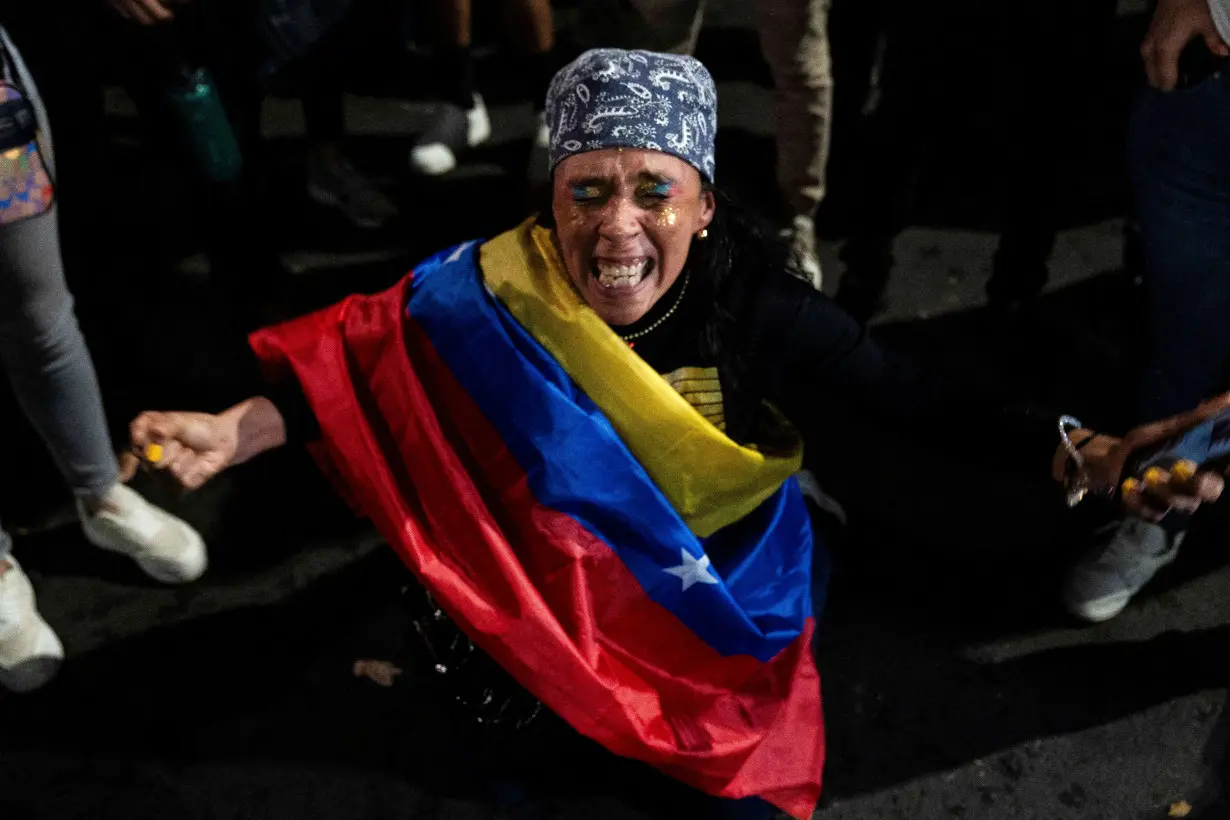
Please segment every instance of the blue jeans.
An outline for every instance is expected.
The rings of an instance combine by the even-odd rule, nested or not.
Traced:
[[[61,473],[79,499],[94,500],[106,493],[118,480],[118,468],[108,429],[94,366],[77,321],[63,271],[56,214],[52,212],[0,228],[0,361],[10,377],[18,402],[52,454]],[[33,82],[2,27],[0,35],[16,65],[16,74],[35,106],[41,138],[41,151],[53,178],[55,173],[48,122]],[[0,528],[0,561],[7,557],[12,545],[8,534]]]
[[[1165,93],[1147,88],[1136,104],[1129,130],[1129,159],[1142,234],[1148,307],[1149,359],[1137,406],[1142,420],[1162,418],[1191,407],[1224,388],[1230,361],[1230,67],[1187,90]]]

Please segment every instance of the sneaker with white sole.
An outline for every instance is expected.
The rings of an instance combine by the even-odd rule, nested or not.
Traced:
[[[534,139],[534,147],[541,149],[548,149],[550,144],[550,129],[546,119],[545,112],[540,112],[536,117],[536,121]]]
[[[1184,537],[1184,532],[1171,537],[1162,526],[1130,517],[1119,524],[1110,538],[1089,553],[1073,568],[1065,582],[1063,598],[1067,609],[1080,618],[1093,622],[1109,620],[1119,614],[1136,594],[1153,578],[1157,571],[1174,561]]]
[[[208,563],[205,545],[199,533],[184,521],[153,505],[127,486],[118,483],[105,496],[100,510],[92,514],[79,500],[78,512],[86,538],[97,547],[126,555],[134,560],[147,575],[163,583],[178,584],[194,581],[204,573]]]
[[[372,183],[347,161],[325,162],[313,157],[308,160],[307,191],[310,198],[318,204],[338,210],[356,227],[371,230],[385,226],[399,215],[398,207]]]
[[[790,226],[782,230],[781,237],[788,245],[796,265],[795,271],[804,281],[808,281],[817,290],[821,290],[823,283],[823,275],[816,249],[815,225],[812,217],[805,215],[797,215],[792,221]]]
[[[418,173],[430,176],[437,176],[450,172],[456,168],[459,156],[466,150],[476,147],[489,139],[491,134],[491,125],[487,110],[481,96],[475,93],[473,105],[468,111],[453,103],[440,103],[434,120],[410,151],[410,165]]]
[[[10,557],[0,563],[8,563],[9,567],[0,577],[0,686],[13,692],[24,693],[40,688],[54,678],[64,658],[64,649],[56,633],[41,616],[37,609],[32,585],[16,560]]]

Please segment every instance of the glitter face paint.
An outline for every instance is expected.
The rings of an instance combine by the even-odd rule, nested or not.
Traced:
[[[574,204],[568,208],[567,212],[568,216],[566,222],[569,228],[575,231],[583,228],[590,216],[589,212],[582,206]]]
[[[660,228],[671,228],[675,227],[679,220],[679,212],[674,206],[664,205],[657,209],[656,221]]]
[[[703,189],[699,171],[678,158],[648,149],[602,149],[569,156],[555,169],[552,207],[556,218],[556,240],[570,277],[587,303],[608,323],[617,327],[631,325],[643,317],[680,276],[695,234],[710,223],[714,200]]]

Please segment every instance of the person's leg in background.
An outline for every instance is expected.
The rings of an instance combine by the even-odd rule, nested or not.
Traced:
[[[230,328],[229,337],[240,338],[246,331],[267,322],[275,290],[284,280],[268,213],[261,209],[267,197],[261,134],[261,107],[265,91],[257,78],[258,43],[251,5],[205,1],[176,6],[176,19],[168,25],[178,28],[177,38],[120,20],[115,21],[116,54],[126,90],[137,105],[147,149],[160,156],[161,161],[183,173],[190,188],[192,213],[209,265],[213,299],[206,310]],[[208,179],[195,165],[190,153],[184,149],[184,136],[168,96],[173,59],[183,59],[193,66],[208,67],[242,155],[242,170],[237,179],[217,181]],[[164,44],[173,42],[184,48],[181,54]]]
[[[453,170],[463,152],[486,141],[491,133],[490,121],[483,101],[475,86],[475,70],[472,49],[472,0],[436,0],[437,25],[436,58],[440,105],[436,118],[411,151],[410,164],[416,172],[427,175],[440,175]],[[525,94],[539,119],[535,135],[530,170],[533,179],[535,161],[543,156],[548,138],[545,123],[541,121],[547,88],[559,65],[556,53],[553,16],[549,0],[501,0],[502,23],[518,55]]]
[[[1048,278],[1047,264],[1057,238],[1053,218],[1056,169],[1066,146],[1072,146],[1071,126],[1080,114],[1065,103],[1079,96],[1085,84],[1072,82],[1070,55],[1066,53],[1070,15],[1063,14],[1056,4],[1045,2],[1022,7],[1002,8],[995,21],[1000,33],[995,39],[1010,57],[1000,62],[999,91],[994,97],[995,112],[1003,142],[995,147],[1008,158],[1002,165],[999,196],[1003,229],[993,259],[993,271],[986,288],[991,306],[1013,315],[1036,300]]]
[[[107,426],[97,376],[76,318],[62,267],[55,211],[0,228],[0,356],[22,409],[46,445],[77,500],[77,509],[87,538],[98,546],[129,555],[151,576],[167,582],[187,582],[198,577],[205,571],[206,553],[199,535],[182,521],[154,507],[119,482],[119,470]],[[44,684],[55,671],[63,652],[56,637],[36,610],[30,583],[11,556],[11,538],[0,530],[0,685],[23,692]],[[43,157],[54,178],[55,170],[49,126],[34,83],[4,32],[0,29],[8,54],[16,65],[16,72],[35,105]]]
[[[558,64],[553,16],[550,0],[504,0],[502,7],[505,30],[519,55],[525,93],[540,120],[535,139],[542,147],[546,147],[548,132],[545,122],[540,119],[544,113],[547,90],[556,71],[562,66]]]
[[[589,38],[594,46],[610,45],[615,47],[681,54],[694,54],[703,22],[707,0],[628,0],[616,4],[615,8],[602,9],[597,3],[590,28]]]
[[[828,34],[829,0],[765,0],[755,4],[761,47],[774,79],[774,109],[777,137],[777,175],[786,210],[786,234],[802,271],[817,289],[821,287],[822,275],[816,250],[815,231],[816,212],[825,194],[825,178],[832,129],[833,79]]]
[[[1137,406],[1142,423],[1184,411],[1224,388],[1230,357],[1230,191],[1230,68],[1189,90],[1162,92],[1147,87],[1138,101],[1129,129],[1129,160],[1142,239],[1148,312],[1150,352]],[[1155,573],[1175,558],[1188,521],[1172,512],[1159,526],[1129,518],[1107,545],[1087,555],[1068,577],[1064,592],[1068,608],[1083,619],[1098,621],[1116,616]]]
[[[236,182],[206,185],[209,201],[206,219],[212,281],[244,331],[269,322],[272,314],[276,319],[276,292],[287,276],[280,260],[267,204],[270,200],[267,150],[262,134],[262,109],[266,90],[259,77],[263,45],[257,27],[256,11],[251,4],[212,0],[200,1],[198,29],[203,58],[214,74],[243,158],[243,171]]]
[[[831,134],[833,98],[832,66],[828,35],[828,17],[831,0],[767,0],[754,4],[761,48],[774,79],[774,112],[777,125],[777,176],[787,228],[782,234],[794,251],[802,271],[818,289],[821,284],[821,273],[815,245],[815,214],[825,194],[825,177]],[[630,0],[626,8],[606,9],[596,6],[589,24],[589,38],[596,41],[603,26],[614,32],[603,44],[677,53],[694,54],[704,17],[705,0]]]
[[[457,166],[459,156],[489,139],[491,132],[490,120],[484,103],[475,86],[475,69],[472,51],[472,13],[471,0],[433,0],[431,12],[435,23],[435,75],[439,84],[436,92],[438,107],[434,120],[412,148],[410,154],[410,166],[416,173],[432,176],[446,174]]]
[[[914,201],[914,185],[922,157],[929,150],[943,81],[940,69],[944,56],[926,34],[935,28],[934,8],[891,0],[881,0],[879,13],[883,47],[878,84],[871,92],[871,108],[859,125],[859,151],[850,234],[840,256],[846,267],[834,299],[856,320],[866,323],[880,310],[889,275],[895,262],[892,251],[893,242],[907,224]]]
[[[345,129],[343,55],[340,47],[345,31],[345,20],[289,69],[297,81],[303,106],[305,130],[308,142],[307,189],[309,197],[319,204],[338,210],[355,226],[364,229],[379,229],[398,217],[397,206],[349,162],[343,148]]]
[[[530,190],[535,194],[539,193],[538,186],[546,186],[548,179],[548,157],[549,129],[545,119],[545,108],[547,91],[556,71],[562,67],[556,44],[554,21],[550,0],[506,0],[503,4],[503,18],[506,33],[518,52],[525,94],[530,101],[535,118],[536,129],[531,143],[526,175]]]
[[[1007,82],[995,98],[1006,142],[1000,149],[1009,160],[1001,164],[1005,173],[1001,192],[1002,230],[986,289],[991,307],[1011,316],[1035,305],[1049,277],[1048,262],[1056,242],[1059,184],[1071,170],[1072,160],[1083,149],[1082,136],[1092,124],[1088,118],[1096,103],[1090,99],[1103,68],[1104,52],[1097,46],[1107,40],[1107,30],[1114,20],[1115,2],[1106,0],[1076,4],[1050,1],[1001,9],[998,25],[1006,29],[998,39],[1001,49],[1008,49]]]

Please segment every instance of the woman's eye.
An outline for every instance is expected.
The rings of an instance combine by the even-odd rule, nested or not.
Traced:
[[[583,203],[592,201],[600,198],[601,192],[597,185],[585,185],[583,186],[572,186],[572,194],[575,201]]]
[[[648,186],[642,190],[641,196],[657,199],[665,199],[671,194],[672,186],[670,183],[664,182]]]

